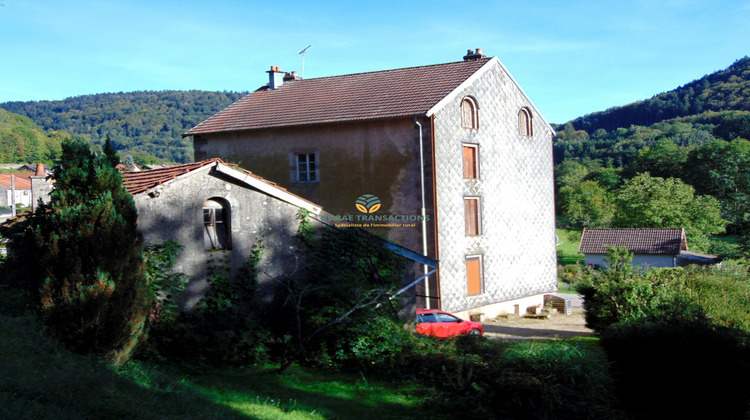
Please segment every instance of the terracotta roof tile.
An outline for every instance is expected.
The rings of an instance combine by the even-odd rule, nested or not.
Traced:
[[[34,175],[33,173],[23,172],[24,173],[6,174],[0,174],[0,186],[9,189],[11,188],[11,175],[15,175],[14,185],[15,189],[22,190],[31,190],[31,183],[30,176]]]
[[[607,254],[606,246],[626,247],[632,254],[651,254],[676,255],[683,251],[687,250],[687,241],[683,228],[644,228],[622,229],[601,228],[599,229],[584,229],[578,252],[586,254]]]
[[[245,175],[260,181],[277,189],[293,195],[313,205],[318,206],[310,201],[290,192],[286,189],[271,181],[259,176],[236,165],[227,163],[218,158],[212,158],[198,162],[179,165],[173,165],[151,170],[136,172],[125,172],[121,173],[123,184],[128,192],[132,195],[138,194],[183,175],[193,171],[218,162],[230,167],[241,172]]]
[[[213,158],[199,162],[169,166],[162,168],[153,170],[136,172],[122,172],[123,184],[127,191],[132,195],[137,194],[192,171],[221,160],[217,158]]]
[[[431,108],[489,61],[489,58],[434,65],[338,76],[288,81],[275,90],[263,88],[253,92],[186,132],[185,136],[206,133],[236,131],[285,126],[295,126],[423,115]]]

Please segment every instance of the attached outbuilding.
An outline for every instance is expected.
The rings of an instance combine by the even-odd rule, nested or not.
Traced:
[[[143,235],[145,245],[161,243],[168,240],[177,240],[184,248],[175,265],[175,271],[185,273],[191,280],[183,296],[183,306],[190,309],[205,295],[208,287],[207,279],[212,268],[227,264],[231,274],[235,276],[249,257],[254,247],[264,246],[264,257],[259,268],[269,276],[280,276],[293,269],[302,251],[296,238],[300,222],[299,211],[304,210],[314,215],[319,214],[323,208],[290,192],[250,172],[215,158],[194,163],[171,166],[149,171],[122,173],[124,186],[134,198],[138,213],[138,229]]]

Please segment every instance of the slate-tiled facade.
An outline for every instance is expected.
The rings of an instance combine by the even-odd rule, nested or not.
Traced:
[[[441,265],[440,280],[443,308],[450,311],[461,311],[512,299],[554,291],[556,287],[556,265],[554,220],[553,165],[551,147],[552,132],[537,112],[533,114],[533,135],[529,137],[520,136],[518,128],[518,113],[522,107],[534,107],[501,65],[496,65],[463,89],[435,115],[438,233],[438,239]],[[483,259],[484,279],[484,293],[470,297],[466,292],[465,256],[481,255]],[[481,205],[481,236],[465,236],[462,216],[464,197],[479,197]],[[478,144],[479,158],[479,179],[463,179],[461,153],[463,143]],[[463,129],[458,116],[461,100],[466,97],[474,97],[479,108],[479,129]]]

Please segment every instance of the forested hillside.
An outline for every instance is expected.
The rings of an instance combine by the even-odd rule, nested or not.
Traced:
[[[59,158],[61,150],[61,140],[70,137],[66,132],[55,131],[48,134],[28,117],[16,114],[0,109],[0,163],[38,163],[42,162],[51,165],[53,161]]]
[[[0,108],[30,117],[46,131],[64,130],[72,135],[86,138],[94,144],[102,144],[108,135],[120,155],[131,154],[138,163],[159,163],[163,161],[184,162],[193,161],[192,140],[180,137],[185,131],[242,97],[245,93],[229,92],[182,91],[145,91],[124,93],[107,93],[74,97],[59,101],[10,102],[0,103]]]
[[[746,57],[737,61],[728,68],[647,100],[584,116],[559,127],[554,142],[559,223],[566,227],[685,227],[698,248],[711,251],[712,245],[705,240],[707,236],[726,231],[746,236],[741,242],[750,252],[750,126],[750,58]],[[722,249],[714,248],[715,253],[722,253]]]
[[[746,56],[725,69],[703,77],[678,88],[658,95],[650,99],[623,106],[589,114],[571,121],[574,128],[578,130],[584,130],[590,134],[599,129],[610,131],[631,125],[648,126],[664,120],[712,111],[737,110],[750,110],[750,57]]]

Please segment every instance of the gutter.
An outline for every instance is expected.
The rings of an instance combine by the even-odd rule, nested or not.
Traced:
[[[425,192],[424,160],[423,145],[423,128],[417,117],[414,117],[414,122],[419,126],[419,140],[420,162],[421,195],[421,213],[422,219],[421,223],[422,227],[422,239],[423,255],[428,256],[427,234],[426,217]],[[425,280],[426,309],[430,309],[430,296],[428,266],[424,264],[423,268],[426,275],[422,276]]]

